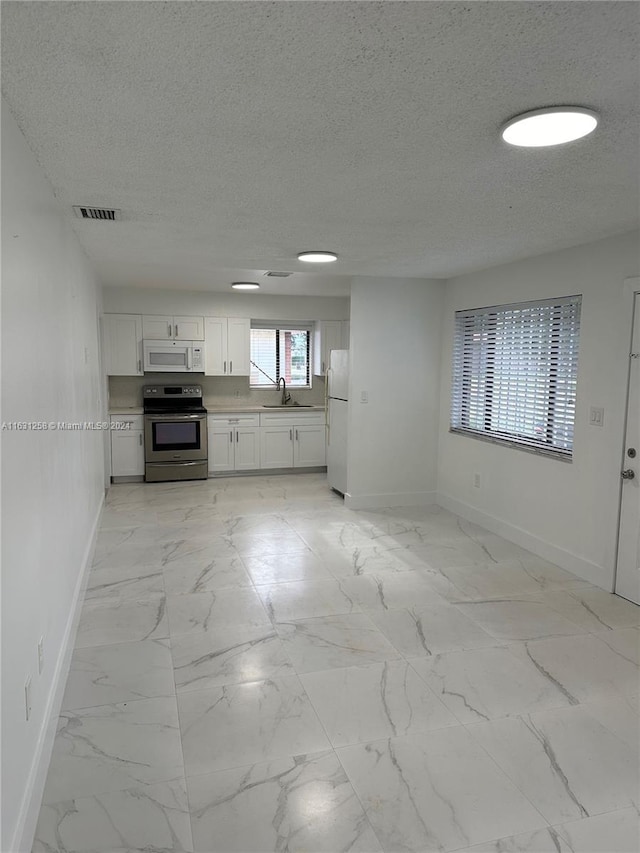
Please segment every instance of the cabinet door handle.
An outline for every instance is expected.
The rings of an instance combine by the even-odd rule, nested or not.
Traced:
[[[298,430],[296,429],[295,433],[296,441],[300,440],[299,439]]]
[[[176,324],[175,327],[175,338],[178,338],[178,324]]]
[[[233,430],[231,430],[230,433],[230,443],[234,442],[233,441]]]
[[[232,359],[230,362],[230,375],[232,372]]]
[[[168,323],[168,337],[171,338],[172,336],[172,327],[170,323]]]
[[[226,363],[227,365],[226,359],[223,363],[223,371],[226,375]]]
[[[137,363],[138,365],[138,373],[141,374],[142,372],[142,363],[140,359],[139,359]]]
[[[143,442],[142,433],[140,433],[139,436],[139,445],[142,446]]]

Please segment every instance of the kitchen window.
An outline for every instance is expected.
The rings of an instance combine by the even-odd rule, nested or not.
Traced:
[[[581,296],[490,307],[456,312],[451,405],[451,431],[569,460],[573,452]]]
[[[250,338],[250,386],[256,388],[273,387],[282,376],[288,386],[302,388],[311,388],[310,377],[311,351],[311,336],[312,329],[310,324],[273,323],[259,323],[252,320]]]

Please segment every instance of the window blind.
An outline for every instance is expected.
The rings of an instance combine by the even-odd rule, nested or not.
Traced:
[[[451,430],[571,458],[573,447],[581,300],[580,295],[556,299],[499,306],[456,312],[451,405]]]

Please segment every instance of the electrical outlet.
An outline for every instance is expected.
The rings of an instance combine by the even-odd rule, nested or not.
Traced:
[[[38,668],[39,674],[42,674],[44,667],[44,640],[42,636],[38,643]]]
[[[475,488],[480,488],[481,486],[481,477],[480,473],[475,473],[474,476],[473,480],[473,484]]]
[[[368,403],[368,391],[364,390],[362,390],[360,394],[360,402],[365,404]]]
[[[25,683],[25,713],[27,722],[30,719],[32,710],[31,689],[31,677],[29,676]]]

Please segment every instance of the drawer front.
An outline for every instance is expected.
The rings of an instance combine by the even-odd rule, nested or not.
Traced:
[[[224,414],[208,415],[208,423],[209,427],[214,427],[219,428],[226,427],[231,428],[240,427],[259,426],[260,422],[258,413],[222,413]]]
[[[277,425],[313,425],[325,423],[325,413],[323,409],[319,411],[303,411],[299,412],[291,411],[274,413],[274,412],[260,414],[260,422],[261,426]]]
[[[130,415],[132,416],[121,415],[115,416],[113,415],[109,417],[112,427],[131,430],[143,430],[144,426],[143,415]]]

